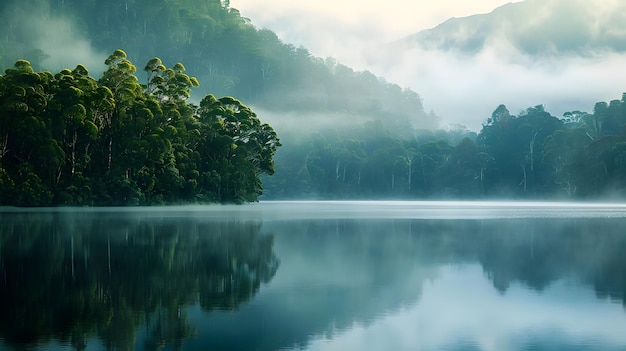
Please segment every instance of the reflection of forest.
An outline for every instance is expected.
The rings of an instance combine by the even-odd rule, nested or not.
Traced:
[[[141,339],[145,349],[180,348],[184,339],[186,349],[247,349],[270,350],[306,345],[312,336],[331,336],[357,325],[366,325],[383,315],[394,313],[417,302],[424,284],[437,277],[439,267],[479,263],[495,288],[504,294],[512,283],[517,282],[540,292],[557,280],[564,279],[592,287],[598,296],[624,302],[626,289],[626,238],[623,234],[625,219],[388,220],[358,219],[335,219],[265,222],[262,228],[275,236],[261,235],[259,221],[237,222],[219,219],[209,220],[114,213],[95,215],[86,212],[81,214],[60,214],[0,215],[0,339],[9,345],[26,346],[53,339],[84,348],[88,339],[97,338],[109,349],[133,349]],[[273,281],[252,303],[241,306],[242,302],[252,300],[262,282]],[[195,303],[211,315],[199,317],[186,307]],[[282,262],[280,273],[274,277],[278,264],[277,254]],[[226,312],[238,308],[237,315]]]
[[[393,314],[418,302],[424,284],[437,279],[439,267],[480,263],[495,289],[505,294],[509,285],[515,281],[539,292],[557,280],[565,279],[593,287],[600,297],[609,296],[623,300],[626,272],[626,238],[623,234],[624,220],[553,219],[459,220],[362,220],[326,220],[270,223],[263,227],[276,233],[276,251],[282,262],[280,273],[265,292],[255,300],[253,308],[241,310],[237,320],[213,320],[194,343],[220,345],[219,349],[248,349],[271,350],[293,347],[303,348],[313,336],[330,338],[357,325],[367,325],[384,315]],[[240,323],[240,321],[258,320],[265,315],[272,323]],[[222,331],[237,327],[240,337],[234,338]]]
[[[626,219],[546,219],[494,221],[483,222],[473,245],[472,250],[488,275],[495,288],[504,293],[512,282],[516,281],[540,292],[557,279],[565,279],[591,286],[598,297],[606,298],[626,304],[626,237],[623,232],[626,225]]]
[[[19,348],[53,339],[71,343],[77,349],[84,349],[89,338],[98,337],[108,349],[134,350],[139,326],[146,330],[145,349],[159,349],[168,344],[180,349],[184,340],[196,334],[196,330],[189,324],[185,307],[196,302],[206,311],[234,309],[257,293],[261,284],[271,280],[278,268],[278,261],[273,251],[273,237],[259,234],[261,224],[257,222],[219,222],[177,217],[163,218],[138,214],[108,213],[90,214],[86,212],[77,214],[65,213],[45,214],[41,213],[0,215],[0,339]]]

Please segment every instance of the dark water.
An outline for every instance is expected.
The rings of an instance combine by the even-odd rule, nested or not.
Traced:
[[[532,203],[288,202],[226,207],[204,207],[73,209],[20,211],[6,209],[0,212],[0,350],[495,350],[626,350],[626,205],[536,204]]]

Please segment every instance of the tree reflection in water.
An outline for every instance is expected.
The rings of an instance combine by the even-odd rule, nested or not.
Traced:
[[[135,349],[138,329],[142,326],[147,333],[145,349],[159,349],[171,343],[178,350],[183,341],[195,335],[197,331],[189,323],[185,307],[198,302],[205,311],[234,309],[252,298],[259,290],[261,284],[269,282],[277,271],[279,263],[273,251],[273,236],[260,234],[261,223],[257,221],[212,221],[195,218],[144,216],[140,214],[73,212],[42,213],[0,214],[0,339],[19,349],[54,340],[69,343],[76,349],[85,349],[88,339],[97,336],[108,349],[128,350]]]
[[[293,219],[263,222],[263,230],[273,235],[261,235],[261,221],[236,221],[240,213],[230,216],[218,211],[211,220],[200,217],[154,213],[150,214],[78,212],[0,215],[0,341],[20,349],[53,340],[81,349],[97,340],[108,349],[180,349],[187,338],[198,336],[184,345],[189,349],[265,349],[305,348],[316,335],[328,340],[357,326],[373,325],[382,317],[419,305],[424,286],[437,280],[442,268],[480,265],[484,275],[504,298],[515,284],[540,292],[563,280],[594,290],[598,297],[624,304],[626,293],[626,238],[623,234],[625,218],[528,218],[432,220],[422,219],[316,218],[308,220]],[[237,309],[255,296],[262,284],[273,280],[272,284],[237,314],[219,312]],[[206,312],[199,316],[191,304]],[[278,275],[278,254],[282,263]]]

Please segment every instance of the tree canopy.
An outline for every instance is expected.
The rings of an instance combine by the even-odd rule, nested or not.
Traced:
[[[238,100],[231,97],[216,98],[212,95],[205,96],[199,107],[187,102],[192,88],[199,85],[197,78],[188,76],[181,62],[167,69],[158,57],[150,60],[145,69],[150,75],[144,85],[136,76],[136,67],[128,60],[125,52],[117,49],[104,61],[108,68],[98,80],[91,77],[83,64],[73,70],[65,69],[55,74],[35,71],[27,60],[19,60],[0,77],[0,203],[4,205],[31,206],[64,205],[129,205],[189,202],[232,202],[255,201],[262,191],[259,175],[274,173],[273,156],[280,143],[272,127],[261,122],[254,112]]]
[[[218,96],[235,96],[258,108],[271,111],[329,112],[344,111],[365,120],[384,115],[394,116],[400,130],[407,123],[419,124],[423,127],[432,127],[437,123],[424,112],[421,98],[417,93],[386,81],[367,71],[356,71],[330,58],[315,57],[307,49],[282,42],[273,31],[256,27],[227,1],[181,0],[8,0],[0,3],[0,33],[7,33],[0,42],[0,67],[6,68],[18,59],[24,58],[30,61],[36,70],[54,70],[56,47],[47,44],[60,41],[70,51],[77,42],[86,41],[91,45],[81,54],[90,58],[124,47],[128,56],[139,62],[148,62],[146,73],[158,84],[176,69],[166,71],[161,62],[151,60],[157,55],[164,62],[182,62],[204,84],[192,93],[196,102],[209,93]],[[68,28],[64,31],[57,30],[59,22]],[[163,94],[162,90],[151,87],[155,94]],[[299,113],[295,118],[306,118]]]
[[[505,105],[499,105],[485,122],[478,135],[460,126],[438,131],[409,129],[402,135],[390,131],[387,124],[381,121],[368,122],[349,130],[329,130],[300,139],[284,137],[285,146],[276,156],[277,176],[265,180],[265,198],[290,198],[343,199],[348,198],[369,199],[392,198],[415,199],[447,198],[462,199],[474,198],[593,199],[626,197],[626,93],[621,100],[596,103],[592,113],[578,111],[566,112],[562,118],[553,117],[542,105],[529,107],[517,115],[511,114]]]

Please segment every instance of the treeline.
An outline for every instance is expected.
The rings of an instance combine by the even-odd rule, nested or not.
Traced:
[[[420,96],[415,92],[387,82],[367,71],[356,71],[330,58],[324,59],[312,56],[305,48],[283,43],[273,31],[256,27],[227,1],[213,0],[61,0],[10,0],[0,4],[0,29],[6,34],[0,42],[0,61],[8,65],[21,58],[29,60],[35,69],[46,69],[49,54],[45,48],[32,46],[45,38],[32,38],[34,32],[48,19],[59,19],[71,24],[74,37],[86,37],[95,51],[110,52],[124,46],[129,57],[144,62],[157,55],[165,62],[184,62],[187,67],[204,85],[198,89],[200,97],[209,93],[219,96],[235,96],[253,106],[272,111],[291,112],[296,111],[335,112],[339,111],[361,116],[363,120],[384,116],[393,116],[399,130],[413,123],[428,129],[436,124],[436,120],[425,113]],[[41,35],[52,41],[59,41],[62,34],[45,32]]]
[[[136,77],[136,69],[122,50],[117,50],[104,62],[108,67],[99,80],[92,78],[84,66],[79,65],[73,70],[65,69],[55,74],[34,71],[28,61],[20,60],[0,78],[0,204],[24,206],[71,205],[127,205],[190,202],[231,202],[254,201],[261,193],[260,173],[274,173],[273,156],[280,143],[275,131],[267,124],[262,124],[254,112],[239,101],[230,97],[216,98],[212,95],[205,96],[197,106],[187,102],[191,88],[199,85],[198,79],[186,75],[184,66],[179,63],[170,68],[165,67],[159,58],[152,58],[143,69],[149,77],[144,85]]]
[[[406,139],[389,132],[382,122],[369,122],[353,130],[328,131],[302,139],[283,137],[285,147],[276,155],[277,171],[274,177],[265,180],[266,198],[307,198],[330,199],[355,198],[390,198],[413,199],[436,198],[533,198],[537,199],[560,198],[575,198],[626,197],[626,92],[620,100],[596,103],[592,113],[577,111],[565,113],[562,119],[554,117],[540,105],[526,109],[518,115],[513,115],[501,104],[487,120],[478,135],[460,127],[447,131],[414,131],[412,138]]]

